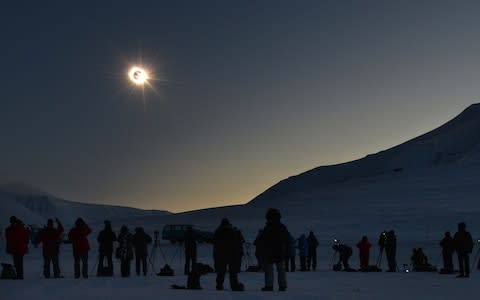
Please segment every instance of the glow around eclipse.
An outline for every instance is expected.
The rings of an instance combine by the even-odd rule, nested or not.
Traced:
[[[149,77],[148,72],[144,69],[140,67],[135,66],[129,69],[128,75],[130,79],[134,84],[139,85],[143,85],[148,82]]]

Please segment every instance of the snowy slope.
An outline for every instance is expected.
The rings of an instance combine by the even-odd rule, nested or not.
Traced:
[[[420,169],[428,168],[433,172],[442,167],[459,165],[463,166],[478,162],[480,157],[480,104],[474,104],[463,111],[460,115],[433,131],[392,148],[355,161],[337,165],[316,168],[301,174],[283,180],[255,198],[251,202],[268,202],[274,199],[279,200],[293,197],[302,198],[301,195],[313,190],[331,185],[338,185],[365,178],[383,176],[388,176],[396,172],[415,172]]]
[[[162,216],[170,213],[163,211],[144,210],[126,207],[79,203],[60,199],[27,183],[4,179],[0,181],[0,218],[2,223],[7,223],[10,216],[15,215],[27,224],[32,224],[41,225],[45,223],[46,219],[58,217],[62,219],[65,224],[73,224],[76,218],[80,216],[91,222],[97,222],[111,218],[132,218],[146,216]]]

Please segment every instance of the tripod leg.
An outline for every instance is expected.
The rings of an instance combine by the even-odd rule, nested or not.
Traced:
[[[479,248],[476,253],[474,258],[472,262],[472,265],[470,269],[473,271],[475,266],[476,261],[477,262],[480,252],[480,248]]]
[[[336,255],[337,252],[335,251],[332,256],[331,262],[330,265],[330,269],[333,269],[333,267]]]

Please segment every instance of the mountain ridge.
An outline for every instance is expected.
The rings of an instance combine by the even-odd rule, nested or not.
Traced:
[[[464,163],[470,161],[480,161],[480,102],[469,106],[458,115],[444,124],[428,132],[391,148],[367,155],[363,158],[339,164],[317,167],[282,180],[251,200],[248,204],[252,204],[276,198],[285,198],[292,194],[300,193],[324,186],[344,183],[356,179],[380,176],[395,172],[412,171],[439,166]]]

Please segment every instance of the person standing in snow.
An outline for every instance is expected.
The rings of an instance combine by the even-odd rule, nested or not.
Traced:
[[[118,240],[119,246],[116,251],[116,258],[120,259],[121,267],[121,277],[130,277],[131,263],[133,256],[132,235],[129,231],[127,226],[123,225],[118,236]]]
[[[135,229],[135,233],[132,238],[132,243],[135,250],[135,259],[136,273],[138,277],[141,272],[141,266],[143,269],[143,275],[146,276],[147,274],[147,268],[148,246],[152,241],[152,237],[145,233],[143,227],[139,227]]]
[[[458,256],[459,264],[459,273],[458,278],[469,278],[470,268],[469,255],[473,249],[473,240],[470,232],[466,231],[466,223],[462,222],[458,224],[458,230],[455,234],[453,240],[454,246]]]
[[[237,264],[235,254],[237,252],[235,248],[239,243],[234,240],[239,237],[230,223],[228,219],[224,218],[219,226],[214,232],[213,247],[213,255],[216,274],[217,272],[216,283],[216,290],[224,290],[223,285],[227,268],[230,270],[229,274],[230,286],[232,291],[244,291],[244,285],[238,281],[238,275]]]
[[[113,276],[113,261],[112,257],[113,253],[113,247],[114,243],[117,239],[117,237],[111,226],[111,222],[105,219],[104,224],[105,226],[103,230],[98,234],[97,239],[99,246],[99,259],[97,272],[97,276]],[[107,262],[107,268],[104,267],[104,262],[106,258]]]
[[[285,268],[286,272],[295,272],[296,268],[296,261],[295,263],[296,257],[296,240],[290,233],[289,236],[289,242],[290,242],[289,246],[288,253],[285,259]]]
[[[308,243],[305,234],[302,234],[298,239],[298,244],[300,263],[300,271],[307,271],[306,261],[308,256]]]
[[[90,249],[89,241],[87,237],[92,231],[82,218],[78,218],[75,223],[75,227],[71,229],[68,235],[70,242],[71,240],[72,245],[74,260],[74,272],[75,278],[80,278],[80,261],[82,264],[82,274],[83,278],[88,278],[88,253]]]
[[[266,223],[261,239],[261,243],[265,250],[265,286],[260,290],[265,291],[273,291],[273,283],[274,279],[273,270],[273,266],[275,264],[277,271],[279,291],[286,291],[287,287],[286,274],[284,267],[284,259],[287,254],[290,243],[289,238],[289,233],[285,225],[280,222],[281,216],[280,212],[274,208],[269,208],[266,213]]]
[[[40,231],[37,237],[35,242],[35,246],[42,242],[43,247],[43,251],[44,264],[43,273],[45,278],[50,278],[50,264],[54,265],[53,266],[53,270],[54,278],[60,278],[59,255],[60,246],[61,240],[61,236],[64,230],[62,225],[58,218],[56,220],[57,226],[58,227],[54,228],[52,219],[48,219],[47,225],[44,229]]]
[[[264,250],[261,244],[261,237],[263,233],[263,229],[260,229],[258,232],[256,237],[254,241],[255,249],[255,256],[257,260],[258,269],[259,271],[263,271],[264,269]]]
[[[363,236],[361,241],[356,245],[359,250],[360,266],[360,270],[365,271],[368,269],[369,265],[369,255],[370,249],[372,246],[370,242],[368,240],[367,236]]]
[[[392,229],[386,234],[385,241],[385,250],[388,263],[388,268],[387,272],[396,272],[397,270],[396,256],[397,242],[395,233]]]
[[[444,268],[441,271],[441,273],[448,274],[452,274],[454,270],[453,263],[453,253],[455,252],[455,248],[453,239],[450,232],[446,231],[444,235],[444,238],[439,243],[442,248],[442,255]]]
[[[317,239],[314,234],[311,230],[307,239],[308,245],[307,269],[307,270],[311,270],[315,271],[316,270],[317,260],[317,250],[316,250],[319,244]]]
[[[6,252],[12,255],[13,259],[13,263],[16,271],[17,279],[24,280],[24,271],[23,264],[24,256],[28,251],[28,240],[29,236],[28,231],[25,227],[22,221],[14,216],[10,216],[10,226],[6,228],[5,232],[5,236],[7,244],[6,248]]]

